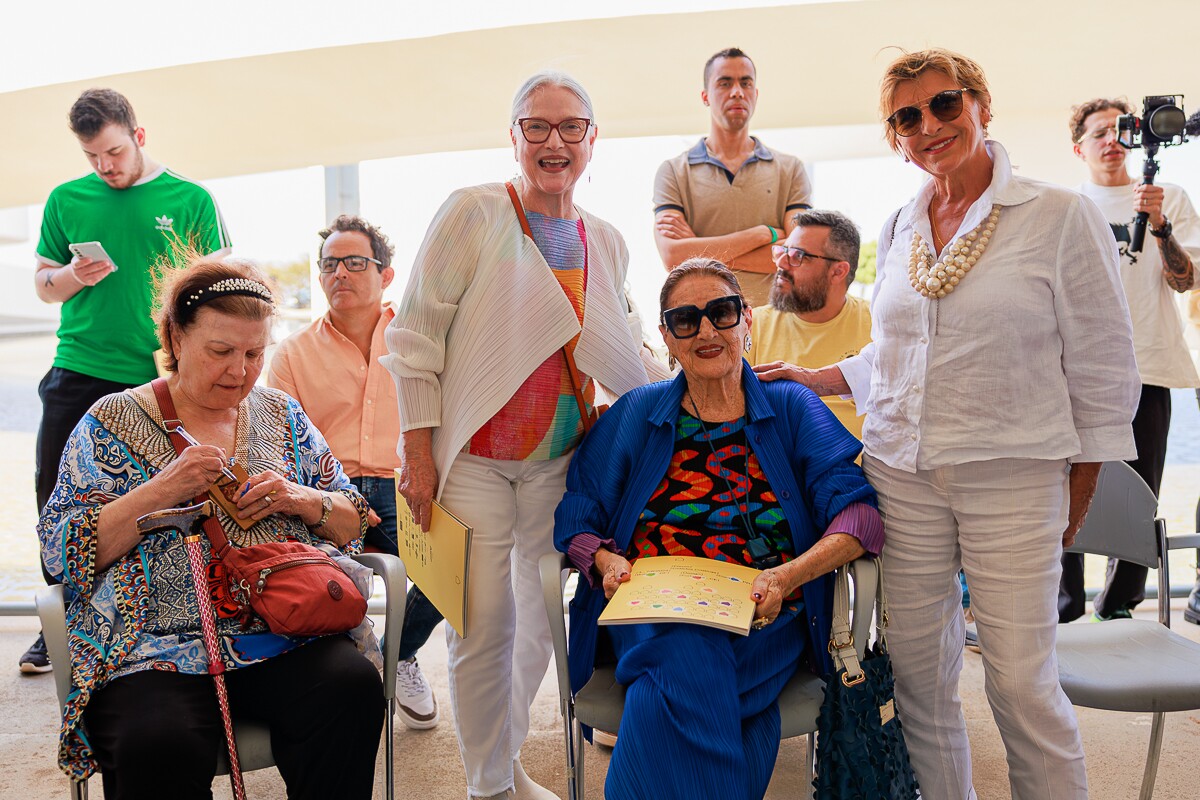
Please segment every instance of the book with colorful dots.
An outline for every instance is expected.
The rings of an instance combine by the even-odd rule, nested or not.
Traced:
[[[684,556],[639,557],[633,564],[630,581],[620,585],[597,621],[602,625],[677,622],[705,625],[744,635],[749,633],[755,607],[751,592],[753,582],[760,571],[751,567],[713,559]]]

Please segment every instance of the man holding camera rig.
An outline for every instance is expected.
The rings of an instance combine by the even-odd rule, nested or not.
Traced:
[[[1118,117],[1135,113],[1124,99],[1096,98],[1074,108],[1070,121],[1074,152],[1086,165],[1090,176],[1077,190],[1094,201],[1108,220],[1119,247],[1121,276],[1133,325],[1135,352],[1142,384],[1140,401],[1132,424],[1138,458],[1128,462],[1158,496],[1164,467],[1171,410],[1170,388],[1199,387],[1200,382],[1183,337],[1183,328],[1172,293],[1189,291],[1194,285],[1194,261],[1200,258],[1200,220],[1183,188],[1169,184],[1136,184],[1126,167],[1127,148],[1118,141]],[[1130,618],[1132,609],[1143,600],[1147,568],[1110,558],[1104,590],[1095,598],[1094,619]],[[1068,622],[1085,613],[1082,554],[1063,554],[1063,573],[1059,599],[1060,622]],[[1139,252],[1131,252],[1135,215],[1145,212],[1150,236]],[[1200,624],[1200,608],[1188,610],[1187,620]]]

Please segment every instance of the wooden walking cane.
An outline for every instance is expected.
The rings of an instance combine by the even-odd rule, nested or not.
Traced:
[[[246,796],[233,730],[224,673],[225,666],[220,654],[215,627],[215,614],[208,588],[205,557],[200,543],[203,535],[200,528],[206,518],[211,518],[215,512],[214,502],[207,499],[192,506],[153,512],[137,519],[138,534],[146,535],[169,530],[177,530],[184,542],[196,594],[204,643],[209,663],[209,673],[213,679],[224,728],[230,767],[230,779],[235,800],[245,800]]]

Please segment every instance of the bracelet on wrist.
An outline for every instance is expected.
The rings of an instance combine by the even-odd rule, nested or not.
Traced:
[[[1163,223],[1160,227],[1156,228],[1152,226],[1150,228],[1151,235],[1157,238],[1164,239],[1168,238],[1172,235],[1173,227],[1169,219],[1164,216]]]
[[[779,238],[777,229],[769,225],[767,226],[771,236],[770,244],[775,244]]]

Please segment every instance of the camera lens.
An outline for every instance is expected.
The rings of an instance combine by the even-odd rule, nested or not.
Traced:
[[[1164,141],[1169,140],[1183,133],[1186,119],[1185,114],[1180,108],[1174,105],[1163,105],[1150,111],[1145,118],[1145,124],[1153,136]]]

